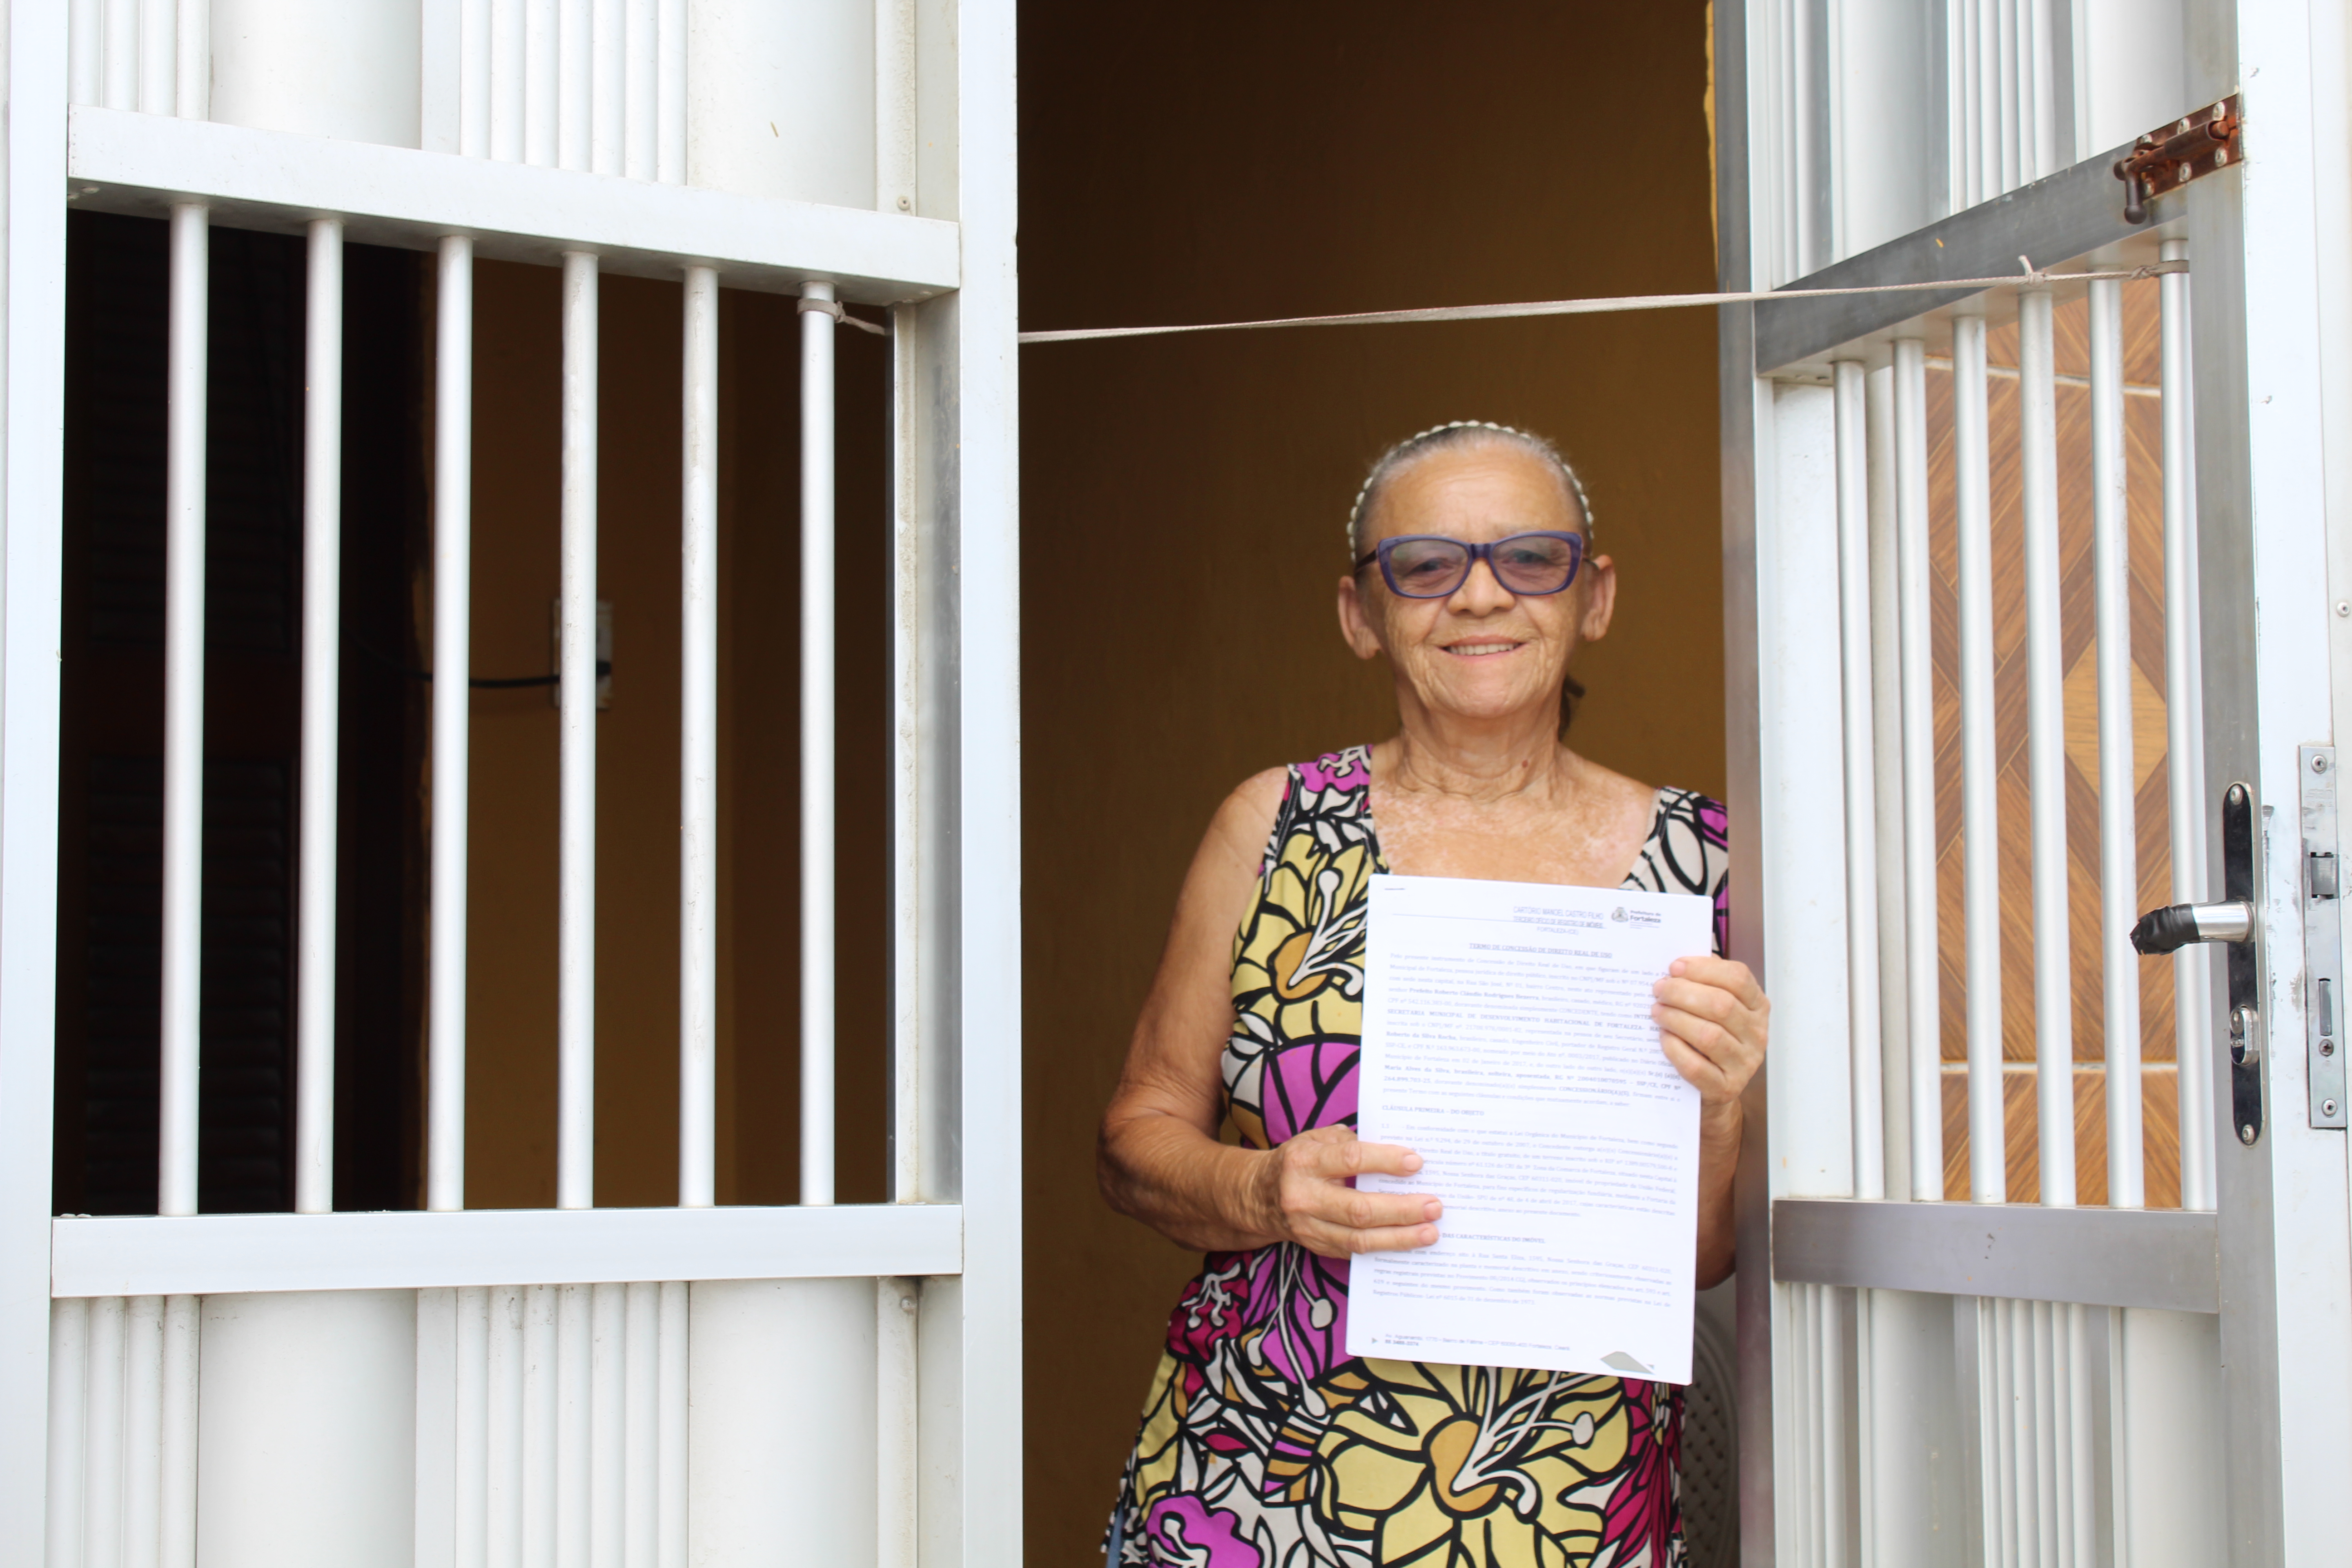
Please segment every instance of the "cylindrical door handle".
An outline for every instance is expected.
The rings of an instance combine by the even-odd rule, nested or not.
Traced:
[[[2144,956],[2164,955],[2193,942],[2242,942],[2250,939],[2254,931],[2254,911],[2250,901],[2240,900],[2211,903],[2165,906],[2142,916],[2130,935],[2133,947]]]

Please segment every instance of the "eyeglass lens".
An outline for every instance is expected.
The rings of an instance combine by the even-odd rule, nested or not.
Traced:
[[[1581,555],[1573,540],[1561,536],[1533,533],[1498,540],[1486,552],[1491,568],[1503,586],[1515,593],[1538,595],[1560,592],[1572,581]],[[1407,597],[1436,597],[1451,595],[1466,580],[1474,553],[1463,542],[1439,537],[1413,537],[1395,541],[1382,554],[1383,572],[1393,592]]]

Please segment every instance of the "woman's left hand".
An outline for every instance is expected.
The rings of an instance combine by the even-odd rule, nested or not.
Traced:
[[[1662,1030],[1664,1052],[1684,1078],[1701,1092],[1703,1111],[1719,1113],[1738,1104],[1745,1088],[1761,1064],[1767,1046],[1769,1001],[1745,963],[1710,956],[1678,959],[1654,988],[1653,1016]]]

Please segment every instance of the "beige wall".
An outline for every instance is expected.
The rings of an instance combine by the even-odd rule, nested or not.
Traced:
[[[1619,627],[1579,666],[1591,694],[1573,731],[1577,745],[1636,776],[1721,793],[1724,781],[1714,315],[1700,310],[1523,322],[1336,329],[1025,349],[1023,353],[1028,1558],[1038,1564],[1089,1562],[1177,1289],[1197,1260],[1102,1207],[1091,1179],[1093,1131],[1155,961],[1181,870],[1217,800],[1250,772],[1387,732],[1394,721],[1384,672],[1355,662],[1339,643],[1331,605],[1346,513],[1366,463],[1391,439],[1454,417],[1518,423],[1558,437],[1589,478],[1601,545],[1621,563]],[[1464,8],[1201,4],[1111,7],[1037,0],[1023,10],[1023,323],[1033,328],[1211,320],[1712,288],[1702,5],[1494,4]]]

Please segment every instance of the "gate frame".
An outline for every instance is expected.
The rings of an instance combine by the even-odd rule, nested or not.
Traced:
[[[2352,1465],[2352,1230],[2345,1135],[2307,1126],[2304,1076],[2297,746],[2330,740],[2335,703],[2352,716],[2352,689],[2329,686],[2330,659],[2352,676],[2352,631],[2328,600],[2352,597],[2352,463],[2326,464],[2326,441],[2352,413],[2352,371],[2322,348],[2352,349],[2352,284],[2318,263],[2323,243],[2340,262],[2352,237],[2342,180],[2323,185],[2352,121],[2342,24],[2308,1],[2190,10],[2190,101],[2244,90],[2250,163],[2196,183],[2144,229],[2143,236],[2168,219],[2191,241],[2207,779],[2249,781],[2264,810],[2260,942],[2268,1036],[2266,1131],[2251,1150],[2228,1132],[2228,1058],[2213,1053],[2225,1472],[2216,1482],[2233,1563],[2332,1563],[2342,1555],[2341,1496]],[[1843,798],[1837,747],[1806,755],[1787,742],[1820,726],[1822,694],[1801,679],[1763,593],[1780,554],[1807,547],[1772,519],[1796,495],[1810,517],[1834,515],[1828,477],[1777,475],[1773,366],[1870,329],[1837,330],[1801,351],[1759,353],[1759,320],[1805,310],[1795,303],[1719,310],[1727,710],[1735,953],[1759,968],[1776,998],[1778,1049],[1752,1087],[1739,1185],[1739,1436],[1742,1562],[1767,1565],[1793,1552],[1780,1501],[1801,1473],[1776,1409],[1781,1289],[1772,1252],[1772,1200],[1789,1195],[1852,1195],[1844,1055],[1798,1044],[1847,1038],[1841,889],[1822,906],[1781,874],[1843,863],[1836,816],[1805,817],[1786,802]],[[1748,44],[1769,22],[1767,0],[1735,0],[1713,9],[1719,288],[1750,289],[1773,181],[1760,162],[1785,141],[1769,118],[1770,48]],[[1917,231],[2003,244],[1948,244],[1919,271],[1887,265],[1901,239],[1790,285],[1997,274],[2021,248],[2042,262],[2084,254],[2079,188],[2102,178],[2112,153]],[[1906,296],[1885,325],[1958,296]]]

